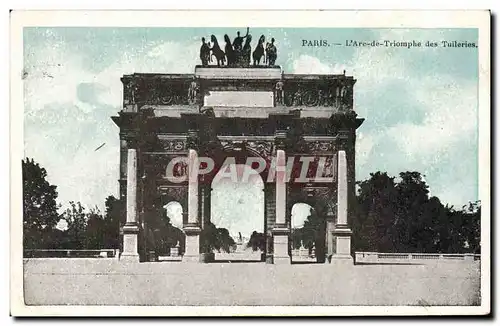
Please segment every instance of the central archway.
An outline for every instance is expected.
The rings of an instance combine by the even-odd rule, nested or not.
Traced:
[[[265,250],[264,221],[264,183],[260,175],[249,166],[242,164],[228,164],[220,169],[212,181],[211,204],[211,222],[223,233],[225,228],[230,237],[235,241],[228,253],[222,250],[215,253],[215,261],[261,261]]]

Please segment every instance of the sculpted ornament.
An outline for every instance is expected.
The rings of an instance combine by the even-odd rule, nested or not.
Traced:
[[[313,142],[308,142],[308,147],[309,151],[314,152],[333,152],[334,148],[334,146],[332,142],[326,141],[311,141]]]
[[[247,142],[246,143],[246,147],[258,153],[261,157],[266,159],[270,157],[272,155],[273,145],[271,142],[261,141],[249,141]]]
[[[171,201],[176,201],[180,203],[183,207],[184,209],[187,199],[187,190],[185,186],[162,186],[159,190],[163,198],[162,198],[164,203],[167,203]]]

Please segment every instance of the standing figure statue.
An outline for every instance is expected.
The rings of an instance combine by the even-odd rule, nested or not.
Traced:
[[[284,84],[281,80],[277,82],[275,86],[276,104],[280,104],[282,105],[284,104],[283,99],[284,98],[283,93],[283,88]]]
[[[233,44],[234,53],[235,57],[235,61],[238,65],[242,63],[244,54],[243,53],[243,42],[249,35],[249,28],[247,28],[247,31],[245,36],[240,36],[240,32],[238,30],[237,35],[238,36],[234,39]]]
[[[216,35],[211,35],[211,41],[213,44],[212,48],[210,50],[212,51],[212,55],[216,57],[218,67],[219,66],[224,65],[225,59],[225,54],[221,49],[215,36]]]
[[[264,47],[265,37],[264,35],[260,35],[262,36],[260,37],[257,45],[252,55],[253,59],[253,64],[256,65],[260,65],[260,61],[262,57],[264,54]],[[265,64],[265,60],[264,58],[264,62]]]
[[[225,51],[227,59],[227,64],[228,66],[232,66],[234,65],[236,61],[235,57],[235,53],[229,37],[226,33],[224,36],[224,41],[226,42],[225,47]]]
[[[205,41],[205,39],[206,38],[202,37],[202,44],[200,50],[200,58],[203,66],[207,66],[209,61],[211,61],[210,58],[210,48]]]
[[[248,36],[249,32],[249,28],[247,26],[247,31],[245,36],[240,36],[240,32],[238,30],[237,32],[237,36],[234,40],[233,43],[233,47],[235,51],[240,51],[242,50],[243,40]]]
[[[266,43],[266,53],[267,59],[269,66],[274,66],[277,58],[277,50],[275,45],[274,44],[275,40],[273,37],[271,40],[271,43]]]
[[[245,43],[243,47],[242,56],[240,63],[240,64],[244,66],[248,66],[250,64],[251,56],[251,47],[250,43],[252,39],[251,35],[248,35],[246,39]]]
[[[191,104],[191,105],[196,103],[197,101],[198,92],[199,86],[194,76],[189,87],[188,94],[188,103]]]

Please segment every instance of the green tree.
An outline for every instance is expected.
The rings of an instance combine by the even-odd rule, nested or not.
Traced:
[[[421,174],[417,172],[403,172],[399,174],[401,179],[396,186],[397,194],[395,225],[397,230],[397,241],[395,241],[396,250],[400,252],[406,252],[421,251],[423,242],[430,240],[422,237],[421,233],[427,226],[431,224],[429,216],[426,216],[425,209],[429,201],[428,192],[428,186],[422,178]]]
[[[175,246],[179,243],[180,247],[180,253],[183,253],[185,249],[185,235],[183,231],[173,226],[170,219],[167,214],[166,210],[165,210],[159,205],[157,210],[151,217],[150,226],[154,233],[154,238],[155,242],[154,244],[156,253],[160,255],[164,254],[168,254],[170,249]]]
[[[104,249],[108,236],[106,226],[106,221],[100,212],[97,208],[89,210],[91,211],[86,215],[85,238],[83,247],[86,249]]]
[[[357,203],[352,224],[354,250],[363,251],[394,252],[438,252],[447,253],[478,252],[480,248],[480,203],[471,203],[459,211],[449,206],[444,206],[437,197],[429,197],[428,186],[419,172],[403,172],[399,174],[399,182],[385,173],[378,172],[371,174],[369,179],[358,183]]]
[[[315,245],[316,249],[318,246],[315,244],[319,244],[319,240],[321,240],[321,236],[322,224],[325,222],[321,219],[320,219],[315,209],[311,207],[309,216],[305,219],[302,231],[303,236],[302,240],[305,248],[308,248],[310,251]]]
[[[85,245],[86,233],[87,221],[88,217],[83,206],[82,206],[80,202],[76,202],[70,201],[70,206],[63,212],[62,216],[68,224],[67,234],[69,239],[68,244],[67,242],[68,248],[66,249],[84,249]]]
[[[58,194],[56,190],[56,186],[51,184],[46,180],[47,176],[47,171],[32,159],[26,158],[22,163],[23,191],[23,243],[25,249],[29,248],[31,249],[42,248],[50,246],[49,239],[59,219],[59,215],[57,212],[58,207],[56,201]]]
[[[253,231],[248,242],[246,243],[247,248],[252,248],[253,252],[254,251],[260,250],[262,252],[266,251],[265,250],[266,244],[266,238],[264,233],[256,232],[258,231]]]
[[[208,223],[202,231],[200,237],[200,244],[201,242],[200,250],[203,252],[212,252],[213,250],[229,252],[236,244],[234,240],[230,235],[228,230],[224,228],[218,228],[212,223]]]
[[[393,243],[395,232],[394,224],[395,212],[395,205],[397,198],[396,184],[393,177],[390,177],[385,173],[378,172],[370,174],[370,179],[358,183],[358,188],[357,205],[355,208],[355,217],[352,222],[353,226],[353,233],[354,237],[353,242],[356,250],[388,252],[393,251],[394,247]]]
[[[481,206],[480,201],[477,201],[464,206],[463,210],[462,210],[465,216],[463,225],[463,233],[465,240],[466,244],[466,248],[468,252],[475,253],[479,254],[481,249],[481,228],[480,224],[481,220]]]
[[[105,201],[105,210],[104,223],[103,227],[105,231],[104,240],[103,246],[107,248],[111,248],[115,249],[120,248],[120,237],[119,233],[120,227],[120,222],[126,214],[125,209],[125,205],[123,201],[118,199],[113,196],[108,196]]]

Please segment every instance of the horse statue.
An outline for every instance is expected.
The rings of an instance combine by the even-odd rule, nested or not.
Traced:
[[[217,63],[218,66],[224,65],[225,61],[225,55],[224,51],[222,51],[215,36],[216,35],[211,35],[211,41],[213,44],[212,48],[210,49],[212,53],[213,56],[215,56]]]
[[[224,39],[226,43],[225,47],[225,51],[227,59],[227,65],[230,66],[234,65],[236,60],[234,50],[229,37],[226,33],[224,36]]]
[[[252,39],[251,35],[248,35],[245,41],[245,43],[243,47],[242,56],[241,60],[240,65],[247,66],[250,64],[251,56],[252,50],[251,52],[251,47],[250,43]]]
[[[252,55],[253,59],[253,64],[255,65],[259,65],[261,59],[264,54],[264,47],[265,37],[264,35],[260,35],[262,36],[260,37],[257,45]],[[264,60],[264,63],[266,63],[266,57]]]

